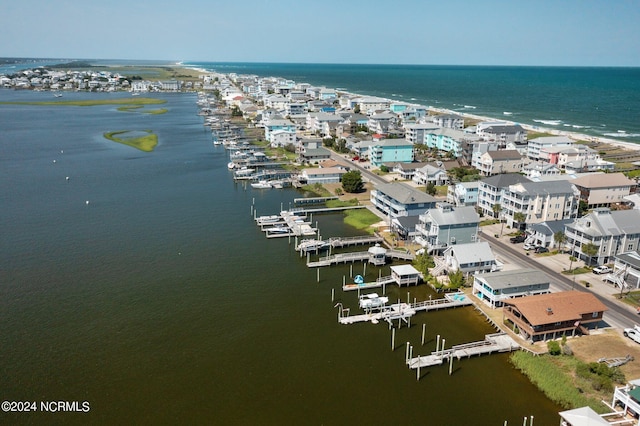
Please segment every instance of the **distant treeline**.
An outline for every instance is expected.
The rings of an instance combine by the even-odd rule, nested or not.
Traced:
[[[71,61],[71,62],[52,65],[48,65],[44,68],[91,68],[97,67],[96,66],[84,61]]]

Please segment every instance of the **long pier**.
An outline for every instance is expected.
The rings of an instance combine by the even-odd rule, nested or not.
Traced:
[[[364,283],[360,284],[344,284],[342,287],[343,291],[365,290],[382,287],[388,284],[396,283],[396,280],[391,276],[379,277],[375,282]]]
[[[342,309],[339,311],[338,322],[341,324],[351,324],[359,322],[371,322],[375,324],[382,320],[389,322],[398,319],[405,321],[412,316],[421,311],[427,311],[471,305],[474,303],[463,292],[448,294],[441,299],[423,301],[414,303],[398,303],[381,307],[377,310],[358,315],[349,315],[349,309]]]
[[[360,251],[358,252],[342,253],[321,257],[316,261],[308,262],[307,266],[311,268],[329,266],[341,263],[360,261],[365,261],[370,259],[370,253],[367,251]],[[404,260],[412,260],[416,257],[413,254],[397,250],[386,250],[385,257],[388,258]]]
[[[384,241],[382,237],[375,235],[367,235],[365,236],[343,237],[337,237],[329,238],[329,244],[334,248],[339,248],[352,245],[359,245],[380,243]]]
[[[443,364],[444,360],[448,360],[452,357],[459,359],[466,357],[468,358],[474,355],[482,355],[487,354],[509,352],[520,349],[520,345],[507,334],[503,332],[486,335],[484,340],[480,341],[457,345],[453,346],[449,349],[445,349],[432,352],[431,355],[408,358],[406,362],[410,369],[414,369]]]

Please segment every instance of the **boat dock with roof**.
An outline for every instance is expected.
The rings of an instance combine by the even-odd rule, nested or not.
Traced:
[[[366,251],[353,252],[347,253],[342,253],[321,257],[316,261],[308,261],[307,266],[311,268],[329,266],[341,263],[345,263],[359,261],[367,261],[372,264],[380,266],[385,264],[388,258],[406,260],[412,260],[416,257],[411,253],[405,252],[405,251],[386,249],[377,244],[375,246],[370,248]]]

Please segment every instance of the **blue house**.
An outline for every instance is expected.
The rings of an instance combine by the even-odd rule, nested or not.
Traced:
[[[409,163],[413,161],[413,145],[405,139],[382,139],[372,144],[369,148],[368,158],[372,166],[379,167],[384,163],[393,163],[404,162]]]

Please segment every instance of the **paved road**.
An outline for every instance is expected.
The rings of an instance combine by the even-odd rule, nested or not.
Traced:
[[[352,161],[344,157],[344,154],[338,154],[332,151],[331,152],[331,159],[338,161],[344,162],[348,163],[350,168],[360,171],[363,177],[363,180],[371,182],[374,186],[380,184],[389,183],[379,176],[364,168],[364,164],[354,161]]]
[[[518,251],[515,246],[483,233],[479,236],[490,244],[494,252],[511,260],[515,263],[524,267],[534,268],[540,270],[548,275],[552,280],[552,287],[556,290],[564,291],[571,290],[590,292],[596,296],[609,310],[605,314],[605,319],[606,323],[616,328],[620,329],[631,326],[636,323],[640,322],[640,316],[631,308],[621,302],[617,302],[610,296],[604,296],[588,289],[579,284],[576,284],[574,280],[560,273],[556,270]]]

